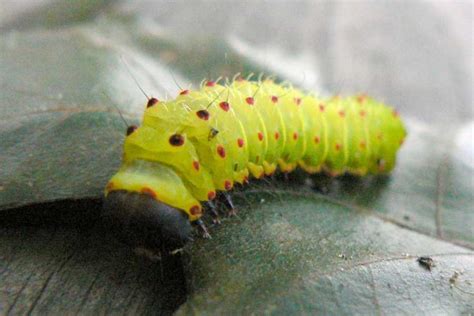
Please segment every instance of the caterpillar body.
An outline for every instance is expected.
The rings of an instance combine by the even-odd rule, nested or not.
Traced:
[[[268,79],[257,82],[238,79],[224,85],[209,81],[202,84],[200,90],[182,90],[174,100],[168,101],[149,100],[140,127],[130,127],[127,132],[121,168],[109,181],[105,189],[107,216],[116,218],[120,213],[120,225],[133,226],[140,232],[146,227],[162,241],[152,242],[152,246],[169,241],[178,243],[189,236],[189,222],[198,221],[203,213],[202,202],[214,199],[217,191],[227,191],[232,189],[235,183],[245,184],[250,176],[258,178],[274,173],[277,168],[283,172],[290,172],[298,166],[310,173],[323,171],[333,175],[348,173],[359,175],[389,173],[395,165],[397,151],[405,139],[406,130],[396,111],[364,95],[344,97],[321,98],[301,91],[290,86],[279,85]]]

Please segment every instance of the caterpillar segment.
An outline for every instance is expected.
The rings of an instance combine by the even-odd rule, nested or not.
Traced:
[[[105,216],[118,221],[121,226],[138,226],[147,220],[155,224],[149,244],[154,247],[160,244],[183,245],[189,238],[189,222],[195,222],[207,236],[208,232],[200,219],[203,214],[202,203],[206,201],[214,220],[218,221],[217,211],[212,201],[219,191],[230,191],[236,183],[245,184],[250,176],[257,178],[272,174],[278,169],[286,174],[299,167],[310,173],[325,172],[334,176],[346,173],[362,176],[369,174],[381,174],[390,172],[395,166],[396,154],[406,135],[405,128],[397,113],[390,108],[366,96],[321,98],[301,91],[292,87],[279,85],[270,80],[255,82],[236,80],[225,85],[210,81],[203,84],[199,90],[183,90],[174,100],[168,101],[149,100],[140,127],[129,128],[125,139],[122,166],[110,180],[105,189]],[[154,206],[148,211],[135,209],[146,205],[138,202],[137,196],[146,196],[147,201],[153,200]],[[225,204],[233,213],[235,209],[228,194],[224,194]],[[117,211],[118,207],[130,209]],[[135,216],[145,217],[136,221]]]

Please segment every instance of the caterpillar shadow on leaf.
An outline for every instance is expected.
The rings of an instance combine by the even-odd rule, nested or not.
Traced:
[[[397,151],[406,138],[406,131],[397,111],[365,95],[325,98],[306,93],[290,86],[280,85],[269,79],[251,81],[238,78],[224,84],[212,81],[203,82],[198,90],[182,90],[174,100],[165,101],[149,98],[140,127],[128,127],[125,140],[121,167],[108,183],[105,189],[104,217],[123,240],[135,246],[168,251],[179,248],[192,238],[194,224],[206,236],[210,236],[202,219],[205,212],[218,221],[218,212],[215,200],[217,196],[229,213],[236,212],[230,193],[235,186],[245,186],[252,181],[277,174],[284,178],[297,169],[309,174],[321,173],[332,177],[347,175],[354,179],[367,175],[387,175],[395,167]]]

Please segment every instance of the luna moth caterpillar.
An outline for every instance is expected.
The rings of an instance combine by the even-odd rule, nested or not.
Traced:
[[[288,173],[299,167],[309,173],[324,172],[334,176],[346,173],[358,175],[389,173],[395,166],[397,151],[405,139],[406,131],[398,113],[389,107],[365,95],[325,98],[305,93],[293,87],[280,85],[270,80],[254,82],[238,79],[223,85],[212,81],[204,82],[199,90],[182,90],[173,101],[159,101],[154,98],[149,99],[140,128],[132,125],[127,130],[121,167],[108,183],[105,189],[105,217],[117,219],[124,231],[136,231],[135,238],[150,247],[163,247],[163,243],[174,247],[184,244],[191,234],[191,221],[202,226],[203,202],[214,200],[218,191],[230,191],[235,184],[246,184],[250,177],[259,178],[273,174],[277,170]],[[232,202],[229,197],[228,204],[232,207]]]

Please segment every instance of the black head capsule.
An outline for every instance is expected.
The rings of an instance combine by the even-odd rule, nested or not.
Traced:
[[[163,203],[157,200],[148,194],[119,190],[110,192],[105,199],[104,203],[103,218],[112,231],[120,240],[133,247],[144,247],[148,249],[159,251],[171,251],[183,247],[187,241],[191,240],[192,231],[192,227],[187,214],[180,210]]]

